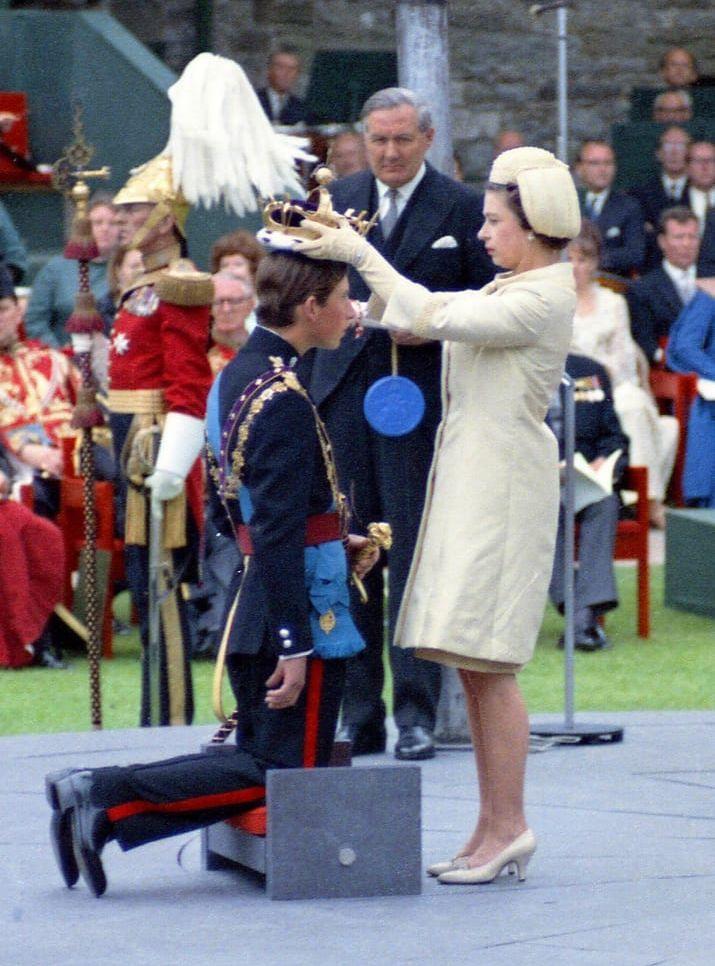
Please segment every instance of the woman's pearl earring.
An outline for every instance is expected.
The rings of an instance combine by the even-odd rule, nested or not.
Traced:
[[[527,241],[529,242],[533,242],[535,238],[534,232],[530,231],[529,231],[527,235]]]

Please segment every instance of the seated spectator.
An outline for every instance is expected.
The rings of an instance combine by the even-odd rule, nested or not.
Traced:
[[[274,124],[290,126],[307,122],[309,118],[305,102],[293,93],[301,73],[301,60],[297,49],[290,45],[282,45],[270,54],[267,66],[267,86],[257,91],[258,98],[267,116]]]
[[[659,67],[662,80],[667,87],[680,89],[692,86],[698,82],[698,70],[696,60],[693,54],[683,47],[670,47],[662,56]]]
[[[27,252],[21,240],[10,215],[4,204],[0,200],[0,265],[4,265],[8,269],[15,284],[21,283],[27,270],[28,264]]]
[[[681,126],[670,126],[661,133],[655,155],[660,167],[659,175],[645,184],[633,187],[629,193],[639,201],[645,220],[646,244],[646,256],[645,269],[649,270],[657,267],[661,257],[657,242],[657,233],[661,212],[666,208],[676,205],[687,205],[688,161],[688,151],[691,140],[690,136]]]
[[[603,239],[603,246],[600,267],[605,271],[628,277],[641,270],[645,255],[645,234],[643,213],[638,202],[623,192],[612,189],[616,173],[616,162],[614,150],[607,142],[597,139],[591,139],[583,142],[580,148],[575,167],[583,187],[579,193],[582,215],[596,224]]]
[[[670,368],[680,372],[695,372],[698,377],[698,393],[690,412],[683,479],[684,496],[689,505],[715,509],[715,278],[700,279],[697,284],[699,291],[673,325],[667,351],[667,361]]]
[[[658,94],[653,101],[652,114],[652,120],[657,123],[670,124],[676,123],[680,124],[689,122],[693,116],[692,97],[685,89],[673,89]]]
[[[49,346],[57,348],[69,344],[69,336],[65,331],[65,324],[73,310],[79,283],[79,262],[57,255],[50,259],[35,277],[25,319],[25,326],[28,337],[38,340]],[[118,241],[118,229],[110,196],[99,193],[90,201],[89,214],[93,237],[99,251],[99,256],[89,264],[90,288],[98,301],[108,292],[107,262]]]
[[[4,270],[0,276],[0,428],[11,453],[17,461],[16,483],[20,484],[33,481],[35,493],[35,511],[41,515],[52,517],[57,512],[58,480],[63,470],[62,438],[77,437],[77,431],[70,426],[80,382],[78,373],[65,354],[35,341],[19,339],[20,311],[9,274]],[[113,475],[112,461],[105,447],[97,445],[94,449],[97,477],[111,479]]]
[[[715,144],[709,141],[696,141],[690,145],[687,168],[688,188],[686,203],[698,219],[701,238],[704,232],[706,219],[709,211],[715,206]]]
[[[700,248],[700,255],[698,260],[697,273],[699,278],[708,278],[715,277],[715,208],[711,208],[707,214],[703,231]]]
[[[524,146],[524,139],[522,135],[519,131],[512,129],[507,129],[500,132],[493,141],[493,157],[495,158],[506,150]]]
[[[253,326],[248,327],[247,322],[255,307],[256,302],[253,288],[249,280],[224,269],[213,276],[214,292],[212,307],[211,344],[208,354],[209,361],[214,377],[218,374],[233,357],[246,341]]]
[[[581,650],[592,651],[608,648],[611,644],[597,621],[601,615],[619,605],[613,565],[613,556],[620,503],[617,494],[613,493],[582,508],[575,516],[579,527],[578,548],[579,565],[575,572],[574,596],[575,614],[575,646]],[[566,361],[566,371],[574,382],[575,414],[575,452],[581,453],[594,469],[598,469],[605,459],[616,450],[622,450],[614,468],[614,486],[618,482],[628,465],[628,440],[622,431],[613,405],[609,377],[604,367],[587,357],[570,353]],[[554,563],[549,592],[552,603],[563,613],[564,603],[564,507],[561,501]],[[564,456],[562,407],[563,394],[561,389],[552,402],[547,418],[559,442],[560,459]]]
[[[359,133],[354,131],[344,131],[335,136],[330,146],[328,156],[329,164],[336,178],[341,178],[365,169],[368,165],[363,136]]]
[[[97,307],[105,322],[105,334],[109,335],[119,303],[121,292],[131,284],[143,271],[143,259],[141,251],[123,244],[115,248],[107,263],[107,293],[97,301]]]
[[[663,529],[665,522],[663,500],[674,464],[679,434],[679,423],[673,416],[660,415],[649,388],[647,364],[638,365],[639,350],[632,339],[626,302],[623,296],[598,284],[595,280],[599,258],[600,238],[598,231],[590,222],[584,221],[580,235],[569,244],[567,252],[573,267],[576,284],[577,300],[573,332],[572,351],[594,359],[607,369],[612,386],[614,406],[622,428],[630,440],[630,464],[648,467],[650,521],[655,526]]]
[[[19,668],[30,664],[56,669],[65,667],[53,650],[47,625],[54,608],[61,598],[64,575],[64,547],[61,533],[54,524],[35,514],[25,506],[9,499],[15,471],[15,461],[0,440],[0,579],[0,595],[2,599],[2,617],[0,621],[0,668]]]
[[[698,222],[692,211],[683,207],[674,207],[663,210],[658,237],[658,244],[662,253],[662,264],[630,285],[626,293],[631,319],[631,329],[634,338],[645,354],[650,363],[659,362],[663,359],[659,343],[661,339],[668,336],[671,325],[695,293],[696,265],[698,260],[699,242]]]
[[[210,270],[213,275],[221,271],[229,271],[233,274],[248,278],[254,286],[257,267],[265,253],[253,234],[244,230],[238,230],[220,237],[212,247],[210,257]]]

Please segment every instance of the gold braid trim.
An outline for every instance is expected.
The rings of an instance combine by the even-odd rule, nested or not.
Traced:
[[[210,274],[198,271],[188,259],[180,259],[167,270],[159,275],[155,284],[155,289],[160,299],[165,302],[184,307],[208,305],[212,302],[214,291],[212,278]]]

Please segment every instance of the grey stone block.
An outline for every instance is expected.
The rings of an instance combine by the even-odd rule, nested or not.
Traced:
[[[264,840],[221,822],[203,831],[203,859],[205,869],[223,867],[227,860],[265,874],[267,894],[274,899],[342,898],[387,895],[416,895],[421,893],[421,835],[420,768],[415,766],[277,770],[267,773],[267,833]]]

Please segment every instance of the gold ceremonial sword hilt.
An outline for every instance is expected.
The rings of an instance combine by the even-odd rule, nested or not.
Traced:
[[[375,549],[388,550],[392,547],[392,532],[390,524],[385,522],[373,522],[368,525],[367,531],[367,544],[357,555],[357,562],[372,554]],[[363,603],[367,603],[368,599],[368,595],[362,579],[353,571],[352,579]]]

